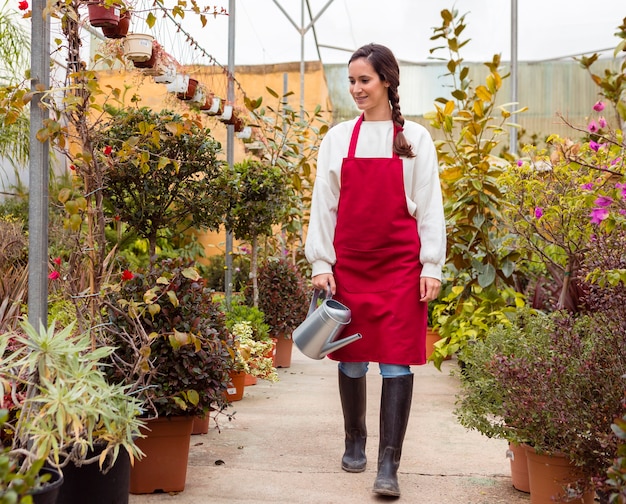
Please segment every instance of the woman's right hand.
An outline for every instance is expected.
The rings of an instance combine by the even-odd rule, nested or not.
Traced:
[[[321,290],[325,292],[329,289],[334,296],[336,292],[336,286],[333,274],[327,273],[325,274],[320,274],[312,277],[312,284],[315,289]]]

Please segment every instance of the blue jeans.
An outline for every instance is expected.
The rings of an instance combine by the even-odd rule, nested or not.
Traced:
[[[353,378],[359,378],[365,376],[368,370],[369,362],[340,362],[338,365],[339,370],[348,377]],[[380,374],[384,378],[393,378],[406,375],[411,375],[410,367],[407,365],[400,365],[379,363]]]

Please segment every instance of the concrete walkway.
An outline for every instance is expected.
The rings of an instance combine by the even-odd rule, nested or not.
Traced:
[[[378,417],[381,381],[376,364],[371,365],[368,375],[368,467],[364,473],[350,474],[339,469],[343,447],[343,423],[337,387],[337,364],[329,360],[315,361],[304,356],[294,347],[291,367],[278,370],[280,381],[274,384],[260,380],[257,385],[246,387],[243,400],[234,403],[228,411],[235,412],[235,419],[218,418],[220,432],[213,421],[208,434],[192,436],[185,492],[175,494],[130,495],[130,504],[169,503],[173,504],[234,503],[354,504],[387,502],[391,500],[374,496],[371,489],[375,476],[378,441]],[[405,441],[399,475],[402,497],[395,502],[451,504],[505,504],[530,503],[530,496],[514,489],[511,484],[506,441],[489,439],[459,425],[453,412],[458,382],[449,372],[457,366],[455,360],[444,362],[441,373],[430,364],[413,368],[415,384],[412,412]]]

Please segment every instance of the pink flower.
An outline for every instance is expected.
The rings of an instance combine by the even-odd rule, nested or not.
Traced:
[[[134,278],[134,274],[130,271],[129,270],[125,270],[122,272],[121,279],[124,281],[132,280]]]
[[[534,211],[534,214],[536,219],[540,219],[543,215],[543,209],[540,207],[536,207]]]
[[[599,207],[606,207],[610,206],[613,202],[613,198],[606,196],[600,196],[595,200],[594,204],[598,206]]]
[[[600,128],[605,128],[607,125],[606,119],[602,116],[601,115],[598,119],[598,124]]]
[[[593,224],[599,224],[608,217],[609,213],[608,209],[604,208],[595,208],[590,212],[591,222]]]
[[[56,280],[60,278],[60,274],[58,271],[54,270],[48,275],[48,279],[51,280]]]
[[[591,141],[589,142],[589,146],[593,151],[597,152],[599,150],[600,146],[597,142],[593,141]]]
[[[597,123],[593,120],[589,123],[588,127],[588,131],[592,133],[593,133],[597,132],[599,128],[598,127]]]
[[[617,157],[619,158],[614,159],[609,163],[613,166],[621,162],[621,157]]]
[[[600,101],[599,101],[594,104],[593,109],[598,112],[604,110],[605,106],[604,102]]]
[[[621,189],[621,196],[624,198],[626,198],[626,183],[622,184],[620,183],[616,183],[615,186],[616,189]]]
[[[593,183],[589,182],[591,183],[582,184],[580,187],[581,190],[592,190],[593,188]]]
[[[61,257],[56,257],[58,258],[53,259],[54,264],[58,265],[57,266],[61,265],[62,261]]]
[[[523,165],[523,161],[520,159],[518,159],[517,162],[517,166],[520,167]]]
[[[23,0],[18,3],[18,8],[23,11],[28,9],[29,7],[28,1],[24,0]]]

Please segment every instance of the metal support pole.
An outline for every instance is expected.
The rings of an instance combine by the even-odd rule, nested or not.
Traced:
[[[47,328],[48,292],[48,224],[49,142],[40,142],[36,137],[37,132],[43,128],[44,121],[48,116],[47,109],[41,106],[41,92],[50,89],[50,19],[48,14],[44,14],[45,1],[34,1],[32,5],[31,50],[31,89],[34,93],[30,106],[30,153],[29,176],[29,228],[28,299],[28,319],[30,324],[39,329],[40,324]]]
[[[228,40],[228,77],[227,100],[231,105],[235,100],[234,92],[235,50],[235,0],[229,0]],[[230,309],[233,287],[233,277],[232,273],[233,265],[233,237],[232,230],[226,229],[225,285],[226,305]],[[227,128],[227,148],[226,146],[227,162],[230,170],[232,171],[234,166],[234,125],[228,123]]]
[[[518,12],[517,0],[511,0],[511,102],[514,103],[513,107],[517,108],[518,98]],[[512,125],[510,136],[510,152],[513,156],[517,156],[518,129]],[[512,114],[511,119],[512,123],[517,123],[517,114]]]

